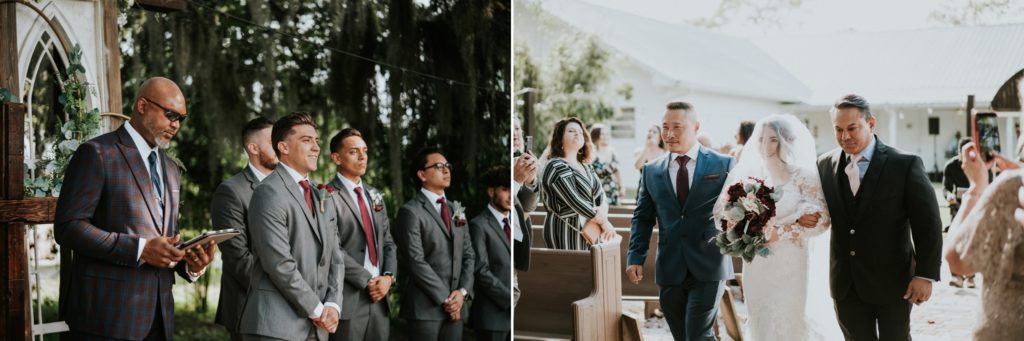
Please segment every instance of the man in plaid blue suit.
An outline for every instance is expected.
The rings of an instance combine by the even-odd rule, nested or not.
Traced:
[[[203,274],[215,251],[214,243],[184,251],[175,248],[180,239],[177,222],[181,171],[166,155],[165,150],[187,116],[184,96],[173,81],[157,77],[143,82],[133,106],[133,118],[118,130],[100,136],[81,145],[70,160],[56,209],[55,224],[56,240],[65,249],[73,252],[71,267],[69,281],[60,294],[60,319],[67,321],[74,340],[171,340],[173,335],[173,300],[171,288],[176,273],[191,282]]]

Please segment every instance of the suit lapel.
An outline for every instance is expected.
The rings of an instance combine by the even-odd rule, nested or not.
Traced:
[[[336,176],[335,178],[331,183],[331,184],[339,193],[340,200],[344,203],[354,217],[359,222],[360,226],[359,230],[362,231],[363,223],[361,213],[358,208],[356,203],[353,203],[350,195],[347,188],[338,180]],[[364,194],[366,193],[364,186]]]
[[[839,213],[844,220],[848,217],[848,212],[846,212],[846,207],[843,203],[843,196],[841,195],[838,172],[841,171],[839,166],[844,155],[840,148],[829,157],[829,170],[826,174],[827,178],[823,185],[823,186],[827,186],[826,198],[831,197],[837,204],[829,207],[830,211]],[[833,214],[833,219],[835,219],[835,214]]]
[[[278,175],[279,179],[283,184],[286,191],[290,193],[292,198],[296,202],[306,218],[317,239],[322,243],[323,241],[320,236],[318,222],[314,217],[312,212],[307,207],[307,205],[300,187],[294,180],[287,170],[279,167],[275,171]],[[316,208],[316,196],[313,194],[314,202],[314,208]]]
[[[691,203],[695,202],[692,194],[696,193],[697,187],[701,182],[696,180],[699,179],[707,172],[708,164],[709,165],[707,151],[703,147],[699,147],[699,150],[694,172],[690,176],[690,183],[691,183],[686,201],[683,208],[684,213],[687,207],[691,206]],[[677,179],[677,181],[681,181],[681,179]]]
[[[168,164],[168,157],[166,153],[161,150],[161,167],[163,171],[163,180],[164,188],[163,192],[165,197],[164,213],[163,215],[164,221],[163,225],[165,235],[174,235],[177,231],[170,230],[172,226],[171,222],[175,215],[171,212],[177,212],[177,207],[180,185],[180,178],[176,171],[172,173]]]
[[[417,193],[418,196],[424,209],[433,219],[436,223],[438,228],[440,228],[444,234],[450,238],[452,237],[442,219],[439,212],[434,208],[434,204],[430,202],[428,198],[422,193]]]
[[[682,212],[683,207],[679,205],[676,194],[670,175],[670,168],[671,162],[675,162],[676,153],[670,153],[656,169],[664,174],[652,174],[652,178],[659,179],[663,182],[663,185],[651,184],[650,188],[655,188],[660,187],[666,189],[670,195],[670,200],[665,200],[672,202],[671,207],[676,207],[678,212]],[[654,195],[654,192],[650,193]]]
[[[506,247],[506,251],[510,252],[510,238],[507,237],[504,232],[504,227],[498,222],[494,218],[492,214],[487,220],[491,228],[491,234],[497,236],[499,240],[501,240],[503,245]],[[488,215],[490,213],[489,208],[487,211]]]
[[[247,165],[244,170],[243,172],[244,176],[249,183],[251,189],[255,190],[256,185],[260,184],[258,179],[251,168]]]
[[[873,157],[869,162],[868,168],[862,181],[859,190],[857,212],[857,217],[864,216],[868,201],[875,192],[880,175],[887,159],[887,153],[888,147],[880,142],[876,136],[876,148],[874,152]]]
[[[127,131],[124,127],[118,129],[118,136],[120,140],[118,147],[128,166],[149,210],[157,235],[161,235],[159,216],[159,205],[153,192],[153,185],[138,150]]]

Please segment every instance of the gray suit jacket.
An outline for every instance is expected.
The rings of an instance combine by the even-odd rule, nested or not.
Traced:
[[[334,200],[327,196],[324,213],[319,211],[320,204],[314,192],[314,206],[315,214],[308,209],[300,188],[282,166],[278,168],[257,187],[250,202],[250,209],[248,213],[252,251],[257,258],[239,328],[241,333],[293,340],[305,339],[315,327],[309,317],[320,303],[332,302],[342,305],[342,290],[344,275],[344,257],[337,238]],[[318,329],[319,339],[326,340],[329,333]]]
[[[372,301],[366,289],[367,283],[371,278],[371,274],[363,267],[367,245],[360,210],[357,203],[353,201],[343,184],[336,178],[329,184],[336,189],[334,195],[341,203],[336,206],[338,218],[337,227],[340,239],[341,247],[346,252],[345,269],[344,304],[341,319],[348,320],[357,314],[368,315]],[[376,244],[380,273],[397,273],[397,258],[395,245],[391,233],[386,206],[382,204],[381,211],[376,211],[370,193],[380,192],[365,183],[361,184],[365,190],[364,199],[372,219],[376,237]],[[382,300],[383,305],[386,312],[388,304],[386,300]],[[380,321],[376,323],[386,323],[389,321]]]
[[[248,221],[247,212],[254,188],[260,183],[249,166],[219,185],[215,191],[210,209],[212,224],[212,229],[226,229],[233,228],[239,230],[241,234],[218,245],[223,263],[223,274],[221,278],[221,290],[215,319],[216,323],[226,327],[231,332],[237,332],[241,308],[244,303],[255,261],[251,248],[248,236]]]
[[[503,229],[489,209],[486,208],[470,222],[470,228],[476,261],[475,284],[477,284],[476,296],[471,308],[470,325],[474,330],[507,331],[511,329],[511,245]]]
[[[400,275],[398,279],[401,304],[400,316],[409,320],[448,320],[442,304],[452,292],[460,288],[466,289],[472,297],[473,285],[474,255],[467,226],[457,226],[453,218],[451,235],[447,230],[440,215],[425,195],[418,191],[416,196],[401,206],[397,216],[394,235],[398,248]],[[461,314],[466,318],[466,309]]]

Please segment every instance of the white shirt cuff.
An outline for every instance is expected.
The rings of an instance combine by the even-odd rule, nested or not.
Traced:
[[[137,253],[137,261],[141,261],[141,256],[143,252],[144,248],[146,244],[146,239],[144,238],[140,238],[139,241],[139,245]]]
[[[523,185],[519,182],[513,181],[513,186],[512,191],[513,195],[517,194],[522,186]]]
[[[318,305],[314,310],[313,314],[308,317],[312,318],[318,318],[322,315],[325,305],[322,303],[318,303]]]
[[[339,305],[333,302],[328,302],[323,304],[326,307],[334,308],[339,314],[340,317],[340,315],[341,309]]]
[[[935,283],[936,281],[932,279],[919,276],[915,276],[915,278],[918,278],[927,280],[932,283]]]

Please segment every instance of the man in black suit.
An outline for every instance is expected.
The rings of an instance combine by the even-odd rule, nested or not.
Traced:
[[[233,341],[243,340],[238,330],[238,323],[249,287],[249,282],[256,261],[250,247],[247,214],[250,200],[256,186],[275,169],[278,159],[271,145],[271,134],[273,122],[263,117],[258,117],[245,124],[242,133],[242,139],[249,161],[247,167],[217,187],[213,196],[210,210],[213,229],[224,229],[233,228],[239,230],[241,234],[220,244],[220,248],[222,252],[223,272],[221,279],[221,290],[215,322],[226,327]]]
[[[470,319],[470,327],[476,330],[476,340],[504,341],[510,340],[511,322],[511,254],[512,228],[509,214],[512,206],[510,183],[510,169],[506,166],[491,168],[480,177],[486,189],[489,203],[483,211],[470,221],[470,232],[476,257],[475,284],[477,295],[471,306]]]
[[[940,280],[941,228],[937,200],[919,157],[883,144],[873,133],[875,120],[865,99],[857,95],[848,95],[836,101],[831,111],[837,141],[840,147],[818,157],[818,168],[833,225],[831,245],[830,286],[840,326],[847,340],[910,340],[909,318],[912,304],[921,304],[930,298],[933,282]]]

